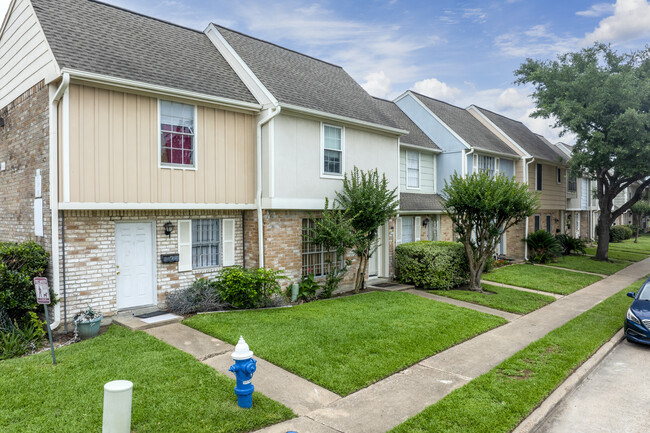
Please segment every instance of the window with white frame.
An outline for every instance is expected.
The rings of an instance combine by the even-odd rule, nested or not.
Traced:
[[[194,167],[195,161],[195,106],[176,102],[160,100],[160,162],[162,166]]]
[[[569,177],[568,180],[567,185],[567,189],[569,193],[577,193],[577,179],[574,177]]]
[[[405,216],[401,218],[402,240],[402,243],[414,242],[415,238],[414,223],[414,217],[410,216]]]
[[[324,124],[322,133],[323,137],[323,174],[328,175],[343,175],[343,128]]]
[[[217,219],[201,219],[199,220],[192,220],[192,267],[197,268],[214,267],[220,265],[221,235],[221,221]]]
[[[420,188],[420,153],[416,151],[406,151],[407,159],[407,188]]]
[[[496,161],[494,157],[482,155],[477,155],[478,160],[477,165],[478,172],[487,172],[490,176],[494,176],[496,173]]]
[[[561,184],[562,180],[562,170],[561,168],[557,168],[557,183],[560,184]]]
[[[323,276],[330,272],[333,266],[343,267],[344,263],[344,257],[336,257],[336,250],[324,250],[322,246],[310,242],[310,233],[314,226],[315,222],[311,219],[302,219],[302,275],[307,275],[311,273],[315,276]]]

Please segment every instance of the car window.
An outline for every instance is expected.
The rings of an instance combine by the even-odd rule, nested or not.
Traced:
[[[640,300],[650,301],[650,281],[646,281],[642,287],[639,291],[639,293],[637,299]]]

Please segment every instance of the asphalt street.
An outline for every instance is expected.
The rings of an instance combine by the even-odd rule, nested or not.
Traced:
[[[593,433],[597,432],[618,433],[643,433],[650,432],[650,423],[648,405],[650,398],[650,346],[643,346],[623,341],[611,352],[559,406],[549,417],[547,421],[536,431],[540,433]]]

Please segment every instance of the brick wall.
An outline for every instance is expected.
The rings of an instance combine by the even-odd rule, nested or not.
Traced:
[[[454,231],[453,227],[453,223],[449,216],[445,214],[440,216],[440,241],[447,241],[451,242],[456,241],[457,235]]]
[[[51,251],[51,221],[49,186],[49,89],[44,83],[40,82],[5,107],[0,108],[0,115],[4,120],[4,127],[0,128],[0,164],[5,163],[5,170],[0,172],[0,241],[20,242],[27,240],[34,240],[43,246],[47,251]],[[44,236],[35,236],[34,223],[35,175],[39,168],[41,172],[42,187]]]
[[[154,259],[156,274],[157,303],[162,306],[168,293],[189,286],[195,278],[214,276],[220,267],[182,272],[178,272],[178,263],[163,264],[160,260],[160,254],[178,254],[178,219],[231,218],[235,220],[235,264],[243,265],[241,211],[65,211],[65,251],[67,318],[89,305],[100,310],[107,316],[116,313],[116,268],[115,245],[115,222],[153,221],[155,225],[155,244]],[[164,234],[164,224],[170,220],[174,225],[174,229],[169,237]],[[63,294],[63,276],[61,276],[61,291]]]

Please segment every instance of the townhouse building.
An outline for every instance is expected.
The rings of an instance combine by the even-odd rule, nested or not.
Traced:
[[[399,136],[406,134],[378,109],[374,100],[342,68],[212,24],[201,32],[102,3],[86,0],[13,0],[0,30],[0,112],[4,125],[0,130],[0,239],[6,241],[36,240],[51,253],[50,282],[63,301],[55,307],[55,325],[89,304],[108,315],[135,307],[163,305],[167,293],[189,285],[195,278],[213,276],[224,266],[266,267],[283,270],[292,282],[308,271],[323,275],[331,254],[305,242],[303,235],[328,198],[341,188],[344,174],[355,166],[385,173],[392,187],[399,187]],[[381,244],[371,271],[376,276],[390,276],[394,225],[393,221],[380,231]]]

